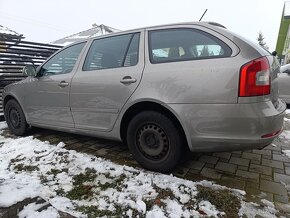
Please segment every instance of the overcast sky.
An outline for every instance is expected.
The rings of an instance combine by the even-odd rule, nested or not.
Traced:
[[[195,0],[92,0],[0,0],[0,24],[24,35],[28,41],[29,40],[40,42],[50,42],[84,30],[91,28],[93,23],[106,25],[121,30],[126,30],[140,27],[171,23],[193,21],[198,21],[205,9],[209,9],[203,19],[203,21],[214,21],[222,24],[231,30],[255,42],[260,30],[264,34],[265,40],[271,51],[275,49],[282,12],[284,0]]]

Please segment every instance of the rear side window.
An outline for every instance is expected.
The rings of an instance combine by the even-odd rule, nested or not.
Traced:
[[[135,34],[129,34],[99,39],[94,40],[90,48],[84,63],[83,67],[83,71],[99,70],[104,69],[133,66],[137,64],[138,60],[139,38],[141,34],[137,33]]]
[[[194,29],[168,29],[164,30],[149,31],[149,49],[150,59],[151,63],[159,63],[192,60],[200,59],[219,58],[232,56],[231,55],[232,52],[230,47],[222,41],[214,36],[210,34],[200,30]]]

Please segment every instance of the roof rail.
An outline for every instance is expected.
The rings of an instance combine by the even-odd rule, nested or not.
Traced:
[[[227,29],[226,27],[221,24],[220,24],[216,22],[205,22],[211,25],[221,27]]]

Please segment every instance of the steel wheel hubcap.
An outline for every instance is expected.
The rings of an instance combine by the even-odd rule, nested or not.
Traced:
[[[21,124],[21,118],[19,112],[14,108],[13,107],[10,111],[9,116],[10,121],[13,127],[15,128],[19,128]]]
[[[160,160],[166,157],[168,153],[169,147],[169,141],[167,136],[161,127],[155,124],[146,124],[142,126],[137,130],[136,140],[139,151],[147,158],[153,160]]]

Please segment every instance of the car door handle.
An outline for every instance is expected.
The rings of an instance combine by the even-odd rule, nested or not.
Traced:
[[[64,81],[62,81],[57,85],[62,88],[63,88],[69,85],[69,83]]]
[[[122,78],[123,79],[119,81],[123,84],[128,84],[135,83],[137,80],[136,79],[129,76],[126,76]]]

